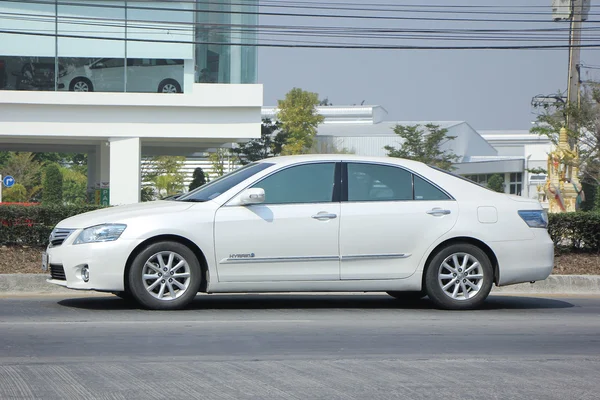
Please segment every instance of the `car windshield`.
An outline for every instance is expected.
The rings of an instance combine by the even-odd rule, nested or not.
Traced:
[[[176,201],[203,202],[213,199],[257,173],[270,167],[275,164],[262,162],[264,163],[252,163],[214,180],[192,191],[177,198]]]

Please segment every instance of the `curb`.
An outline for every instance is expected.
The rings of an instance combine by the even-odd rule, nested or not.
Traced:
[[[512,293],[559,294],[600,294],[600,275],[551,275],[548,279],[534,283],[525,283],[501,287],[493,287],[492,294]],[[0,294],[24,294],[28,293],[33,294],[46,294],[57,293],[74,294],[74,290],[48,283],[45,281],[49,276],[45,274],[0,274]]]

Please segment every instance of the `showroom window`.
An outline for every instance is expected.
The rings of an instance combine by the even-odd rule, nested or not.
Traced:
[[[216,83],[255,83],[257,79],[257,65],[256,30],[250,27],[258,25],[257,0],[233,2],[227,0],[155,2],[151,1],[82,0],[75,2],[0,2],[0,26],[11,33],[0,33],[0,90],[52,91],[57,90],[72,91],[178,93],[183,92],[187,82]],[[14,15],[35,15],[36,19],[14,18]],[[39,31],[42,36],[30,34]]]

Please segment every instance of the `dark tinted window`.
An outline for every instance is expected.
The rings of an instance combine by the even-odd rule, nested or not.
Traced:
[[[448,200],[449,198],[446,194],[439,189],[428,182],[417,176],[414,176],[414,188],[415,200]]]
[[[411,173],[403,169],[391,166],[357,163],[348,163],[348,201],[385,201],[412,200],[412,178]]]
[[[331,202],[333,198],[335,167],[335,163],[317,163],[302,165],[291,167],[275,173],[252,186],[256,188],[261,188],[265,190],[265,204],[313,203]]]

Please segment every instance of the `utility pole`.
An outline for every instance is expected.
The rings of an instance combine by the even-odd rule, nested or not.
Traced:
[[[579,107],[580,97],[580,70],[581,50],[580,46],[581,42],[582,23],[584,11],[584,0],[571,0],[570,36],[569,41],[569,60],[568,81],[567,102],[569,107],[575,104]],[[567,114],[567,127],[570,132],[574,132],[578,129],[575,123]],[[570,138],[569,143],[572,148],[575,144],[574,138]]]

